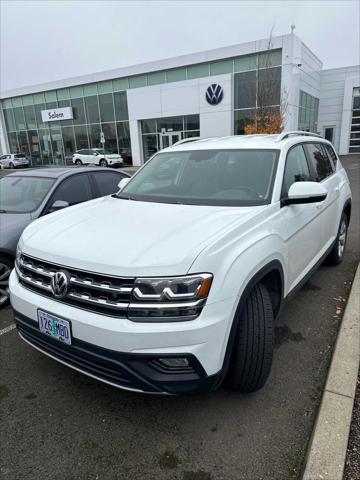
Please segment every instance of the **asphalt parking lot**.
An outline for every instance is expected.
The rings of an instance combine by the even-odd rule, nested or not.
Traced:
[[[22,342],[14,329],[0,336],[0,472],[2,480],[53,480],[128,479],[229,480],[294,479],[299,478],[308,442],[311,434],[344,306],[360,255],[359,211],[360,169],[360,156],[349,156],[342,159],[352,183],[353,211],[345,261],[338,267],[322,266],[311,279],[285,307],[276,325],[276,347],[272,372],[264,389],[254,394],[242,395],[224,389],[202,396],[171,397],[142,395],[118,390],[96,381],[59,364]],[[0,330],[12,325],[14,319],[9,306],[0,312]]]

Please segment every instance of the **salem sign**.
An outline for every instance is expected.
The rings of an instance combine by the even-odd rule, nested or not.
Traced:
[[[43,122],[47,122],[63,120],[73,119],[73,114],[72,107],[65,107],[61,108],[48,110],[42,110],[41,112],[42,120]]]

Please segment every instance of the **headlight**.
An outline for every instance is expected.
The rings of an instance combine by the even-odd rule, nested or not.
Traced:
[[[16,251],[16,258],[15,260],[18,267],[20,265],[20,261],[22,253],[22,252],[20,248],[18,243]]]
[[[180,321],[191,320],[197,317],[201,312],[209,293],[213,277],[210,273],[177,277],[149,278],[136,278],[129,308],[129,319],[136,321]]]

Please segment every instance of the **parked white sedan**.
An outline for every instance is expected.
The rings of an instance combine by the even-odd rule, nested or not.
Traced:
[[[122,156],[118,154],[113,154],[106,150],[102,149],[94,148],[96,149],[84,149],[76,151],[73,155],[72,159],[74,164],[79,165],[85,165],[89,164],[98,165],[103,167],[112,166],[121,166],[124,162]]]

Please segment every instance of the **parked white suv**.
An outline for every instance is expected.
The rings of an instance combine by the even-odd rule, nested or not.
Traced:
[[[216,388],[225,380],[232,388],[245,392],[255,391],[263,386],[269,374],[273,355],[274,321],[284,300],[304,282],[325,258],[336,266],[343,258],[351,210],[351,195],[348,178],[331,144],[318,136],[301,132],[288,132],[284,134],[218,138],[180,143],[157,154],[138,171],[126,185],[127,179],[121,181],[121,189],[117,194],[72,207],[33,222],[24,232],[19,242],[16,264],[10,279],[11,300],[19,335],[31,345],[60,362],[102,381],[125,389],[158,393],[200,392]]]
[[[94,148],[96,149],[84,149],[76,151],[73,155],[72,160],[74,164],[79,165],[98,165],[104,167],[111,166],[111,167],[123,165],[124,162],[122,156],[118,154],[114,154],[104,149]]]

